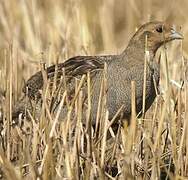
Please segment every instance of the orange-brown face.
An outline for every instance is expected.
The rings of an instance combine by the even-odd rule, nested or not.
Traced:
[[[140,27],[138,31],[136,33],[134,37],[136,39],[138,38],[143,40],[145,42],[147,38],[147,44],[148,48],[153,49],[153,51],[155,51],[163,44],[176,39],[183,39],[183,36],[174,29],[173,26],[163,22],[149,22],[151,23],[147,23]]]

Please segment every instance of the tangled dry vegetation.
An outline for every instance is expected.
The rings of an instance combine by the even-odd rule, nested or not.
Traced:
[[[0,71],[1,89],[0,98],[1,106],[0,161],[1,177],[8,179],[114,179],[188,179],[188,130],[187,126],[188,112],[188,98],[187,67],[186,51],[188,50],[186,34],[188,33],[186,15],[188,4],[186,0],[181,3],[174,1],[152,1],[146,0],[142,1],[122,0],[98,1],[82,0],[43,0],[39,1],[11,0],[1,0],[0,5]],[[96,54],[111,54],[120,52],[126,45],[132,34],[139,25],[150,20],[167,20],[181,26],[185,39],[182,44],[175,42],[170,46],[161,49],[159,54],[161,66],[161,91],[152,107],[146,115],[138,119],[133,112],[132,123],[129,127],[119,125],[114,133],[108,118],[108,111],[105,107],[105,69],[100,97],[101,102],[100,106],[105,112],[98,114],[97,133],[91,125],[89,120],[90,112],[90,101],[88,97],[88,112],[83,115],[82,106],[83,101],[81,87],[82,81],[77,81],[76,94],[69,108],[69,112],[65,120],[59,119],[59,112],[66,98],[66,94],[62,94],[62,101],[56,113],[49,112],[47,98],[48,92],[48,81],[43,92],[44,102],[40,119],[36,119],[34,112],[30,112],[30,118],[20,122],[17,126],[12,119],[12,111],[16,101],[21,97],[21,88],[26,80],[37,71],[42,69],[44,63],[48,66],[65,60],[69,57],[77,55]],[[90,94],[90,78],[88,73],[85,77],[88,87],[88,94]],[[86,116],[88,120],[85,127],[82,123],[82,116]],[[73,108],[76,113],[73,121],[71,114]],[[132,108],[134,113],[134,90]]]

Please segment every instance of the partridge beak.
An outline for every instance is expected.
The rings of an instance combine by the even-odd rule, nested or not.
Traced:
[[[170,38],[174,40],[175,39],[183,39],[183,35],[173,29],[172,28]]]

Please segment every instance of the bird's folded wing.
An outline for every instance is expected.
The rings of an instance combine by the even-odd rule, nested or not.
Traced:
[[[57,78],[58,78],[64,75],[65,74],[68,78],[80,76],[87,73],[88,72],[93,72],[104,68],[105,56],[78,56],[76,57],[71,58],[63,63],[57,64],[58,65],[53,65],[49,67],[46,69],[46,73],[47,79],[49,79],[53,80],[53,79],[56,74]],[[35,97],[39,90],[43,88],[44,80],[43,81],[43,76],[41,71],[40,71],[35,74],[28,80],[23,88],[23,92],[25,93],[27,92],[30,97]]]

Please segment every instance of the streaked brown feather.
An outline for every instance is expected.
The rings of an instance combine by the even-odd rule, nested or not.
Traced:
[[[52,79],[52,82],[56,72],[57,74],[57,80],[63,75],[63,71],[64,71],[66,76],[69,77],[69,82],[70,80],[70,78],[76,77],[87,73],[89,71],[93,72],[93,71],[101,69],[103,69],[104,65],[104,60],[103,62],[99,56],[99,58],[96,56],[78,56],[71,58],[63,63],[58,64],[57,67],[57,71],[56,69],[56,65],[53,65],[47,68],[46,71],[47,75],[47,79]],[[24,87],[23,88],[23,92],[25,93],[27,92],[29,97],[33,99],[34,98],[37,96],[39,96],[39,90],[42,89],[43,85],[43,78],[42,73],[41,71],[31,76],[31,77],[26,83]]]

